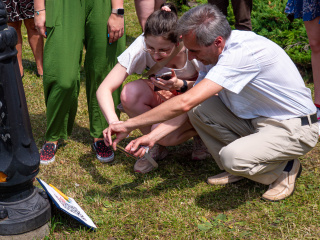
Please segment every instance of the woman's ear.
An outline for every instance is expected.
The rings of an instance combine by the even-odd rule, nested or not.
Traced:
[[[177,48],[182,40],[182,35],[180,35],[180,36],[177,43],[176,42],[176,46]]]

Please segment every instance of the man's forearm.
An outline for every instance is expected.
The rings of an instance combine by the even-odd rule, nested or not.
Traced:
[[[146,112],[136,117],[128,119],[124,124],[126,128],[127,128],[131,131],[138,128],[151,125],[169,120],[184,113],[184,111],[182,107],[180,107],[181,95],[173,98]]]
[[[149,126],[158,123],[163,122],[178,116],[188,111],[199,104],[217,93],[222,90],[221,86],[207,79],[202,80],[202,81],[185,93],[174,97],[154,108],[136,117],[128,119],[123,126],[129,131],[145,126]]]
[[[160,124],[154,129],[149,133],[150,138],[155,140],[153,141],[157,142],[159,141],[163,138],[166,137],[166,136],[182,126],[188,119],[188,115],[185,113],[174,118],[166,121]]]

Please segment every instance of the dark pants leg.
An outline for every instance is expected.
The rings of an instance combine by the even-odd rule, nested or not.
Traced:
[[[250,31],[252,30],[251,17],[252,4],[252,0],[231,0],[234,14],[235,16],[235,28],[238,30],[245,30]],[[229,4],[229,0],[208,0],[208,3],[211,4],[216,5],[223,14],[227,16],[227,11]]]

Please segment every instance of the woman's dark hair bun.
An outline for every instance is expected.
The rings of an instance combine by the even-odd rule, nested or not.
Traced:
[[[177,13],[177,9],[174,4],[170,3],[165,3],[161,5],[161,8],[152,13],[148,18],[145,25],[144,34],[145,37],[152,36],[160,36],[174,43],[178,43],[179,39],[175,32],[177,22],[178,18]],[[167,11],[160,9],[164,6],[168,7],[172,10],[171,11]]]
[[[168,2],[164,3],[163,3],[160,8],[160,10],[164,11],[166,10],[162,10],[162,7],[165,6],[169,7],[171,10],[171,12],[173,12],[177,15],[178,14],[176,6],[172,3]]]

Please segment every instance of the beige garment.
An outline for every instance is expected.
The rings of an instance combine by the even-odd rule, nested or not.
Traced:
[[[210,152],[220,168],[234,175],[242,176],[257,182],[268,185],[275,181],[279,177],[286,165],[288,161],[302,156],[311,150],[317,144],[318,138],[318,123],[301,126],[301,118],[293,118],[288,120],[280,121],[270,118],[259,117],[255,119],[249,120],[239,118],[232,113],[222,102],[219,97],[215,96],[207,100],[193,109],[188,114],[191,122]]]

